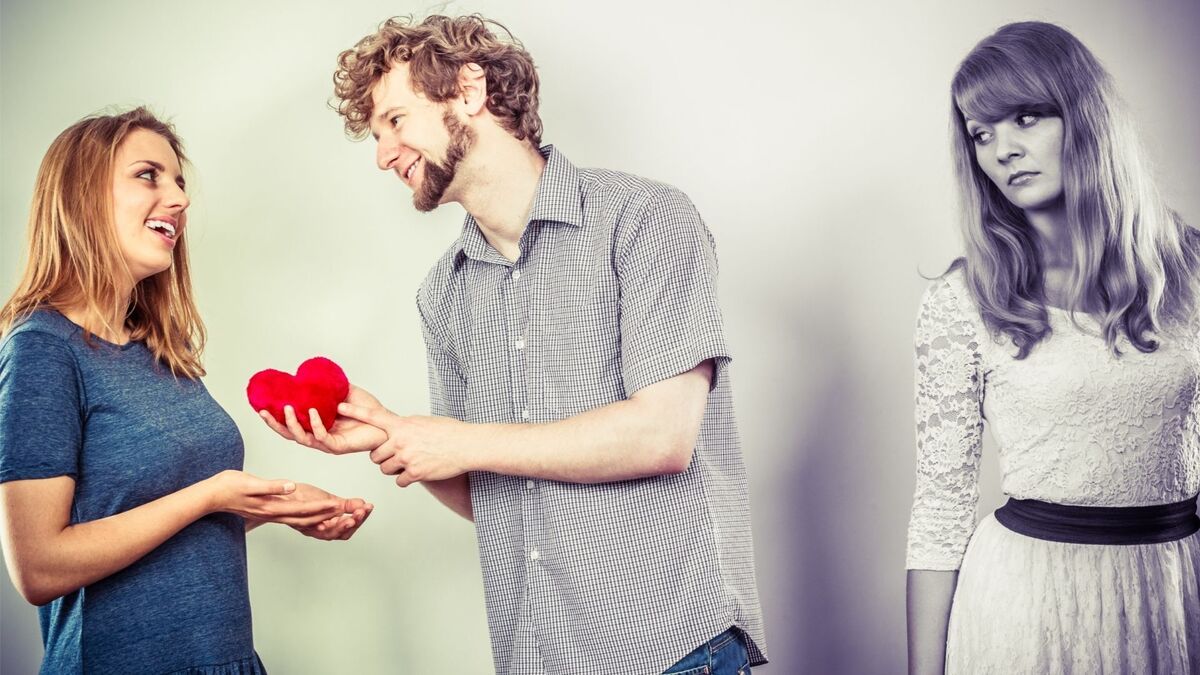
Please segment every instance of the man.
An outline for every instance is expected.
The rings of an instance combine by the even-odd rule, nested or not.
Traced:
[[[456,201],[468,211],[461,237],[432,269],[417,295],[428,356],[432,417],[400,417],[355,387],[328,432],[312,410],[313,433],[305,433],[289,408],[285,427],[263,416],[279,434],[334,454],[363,450],[402,487],[421,481],[435,497],[477,526],[495,665],[498,673],[624,673],[693,672],[745,673],[765,660],[761,614],[755,583],[746,478],[732,408],[727,352],[716,294],[716,260],[710,234],[687,196],[669,186],[613,171],[578,169],[551,146],[539,147],[538,82],[532,59],[501,27],[479,17],[433,17],[418,23],[393,19],[340,55],[334,90],[350,136],[375,136],[379,169],[392,171],[413,190],[414,206],[423,212]]]

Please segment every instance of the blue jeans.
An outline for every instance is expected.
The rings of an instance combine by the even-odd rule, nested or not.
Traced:
[[[730,628],[690,653],[666,671],[663,675],[750,675],[749,657],[742,632],[735,628]]]

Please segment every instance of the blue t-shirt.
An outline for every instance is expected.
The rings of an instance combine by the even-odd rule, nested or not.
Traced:
[[[241,469],[245,447],[234,423],[198,380],[174,377],[140,341],[118,346],[93,337],[87,344],[80,328],[54,310],[40,310],[11,330],[0,343],[0,482],[70,476],[76,481],[70,521],[74,524],[97,520],[135,508],[228,469]],[[197,520],[127,568],[38,608],[45,651],[41,673],[260,673],[252,642],[243,520],[234,514],[215,513]]]

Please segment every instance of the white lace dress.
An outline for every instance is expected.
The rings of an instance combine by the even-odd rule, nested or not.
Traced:
[[[1003,491],[1011,497],[1074,505],[1139,506],[1179,502],[1200,491],[1200,322],[1167,330],[1157,351],[1143,354],[1122,339],[1120,358],[1112,357],[1094,319],[1079,314],[1076,327],[1067,312],[1050,309],[1051,335],[1021,361],[1007,338],[993,339],[985,327],[959,269],[934,282],[923,297],[916,330],[917,481],[908,536],[908,569],[961,570],[950,617],[946,673],[1200,673],[1200,533],[1163,544],[1111,546],[1050,542],[1013,533],[989,515],[976,527],[977,478],[984,418],[999,447]]]

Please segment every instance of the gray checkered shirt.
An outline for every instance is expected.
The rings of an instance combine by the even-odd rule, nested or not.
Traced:
[[[515,264],[488,245],[470,214],[459,239],[432,269],[417,295],[427,348],[432,413],[477,423],[540,423],[556,421],[627,398],[632,393],[713,359],[717,367],[691,464],[682,474],[603,484],[579,484],[472,471],[470,478],[496,672],[501,674],[660,673],[689,652],[733,625],[747,634],[752,666],[765,662],[762,620],[755,578],[747,481],[732,405],[728,353],[716,293],[717,264],[712,237],[689,198],[671,186],[612,171],[576,168],[550,145],[541,150],[547,161]]]

